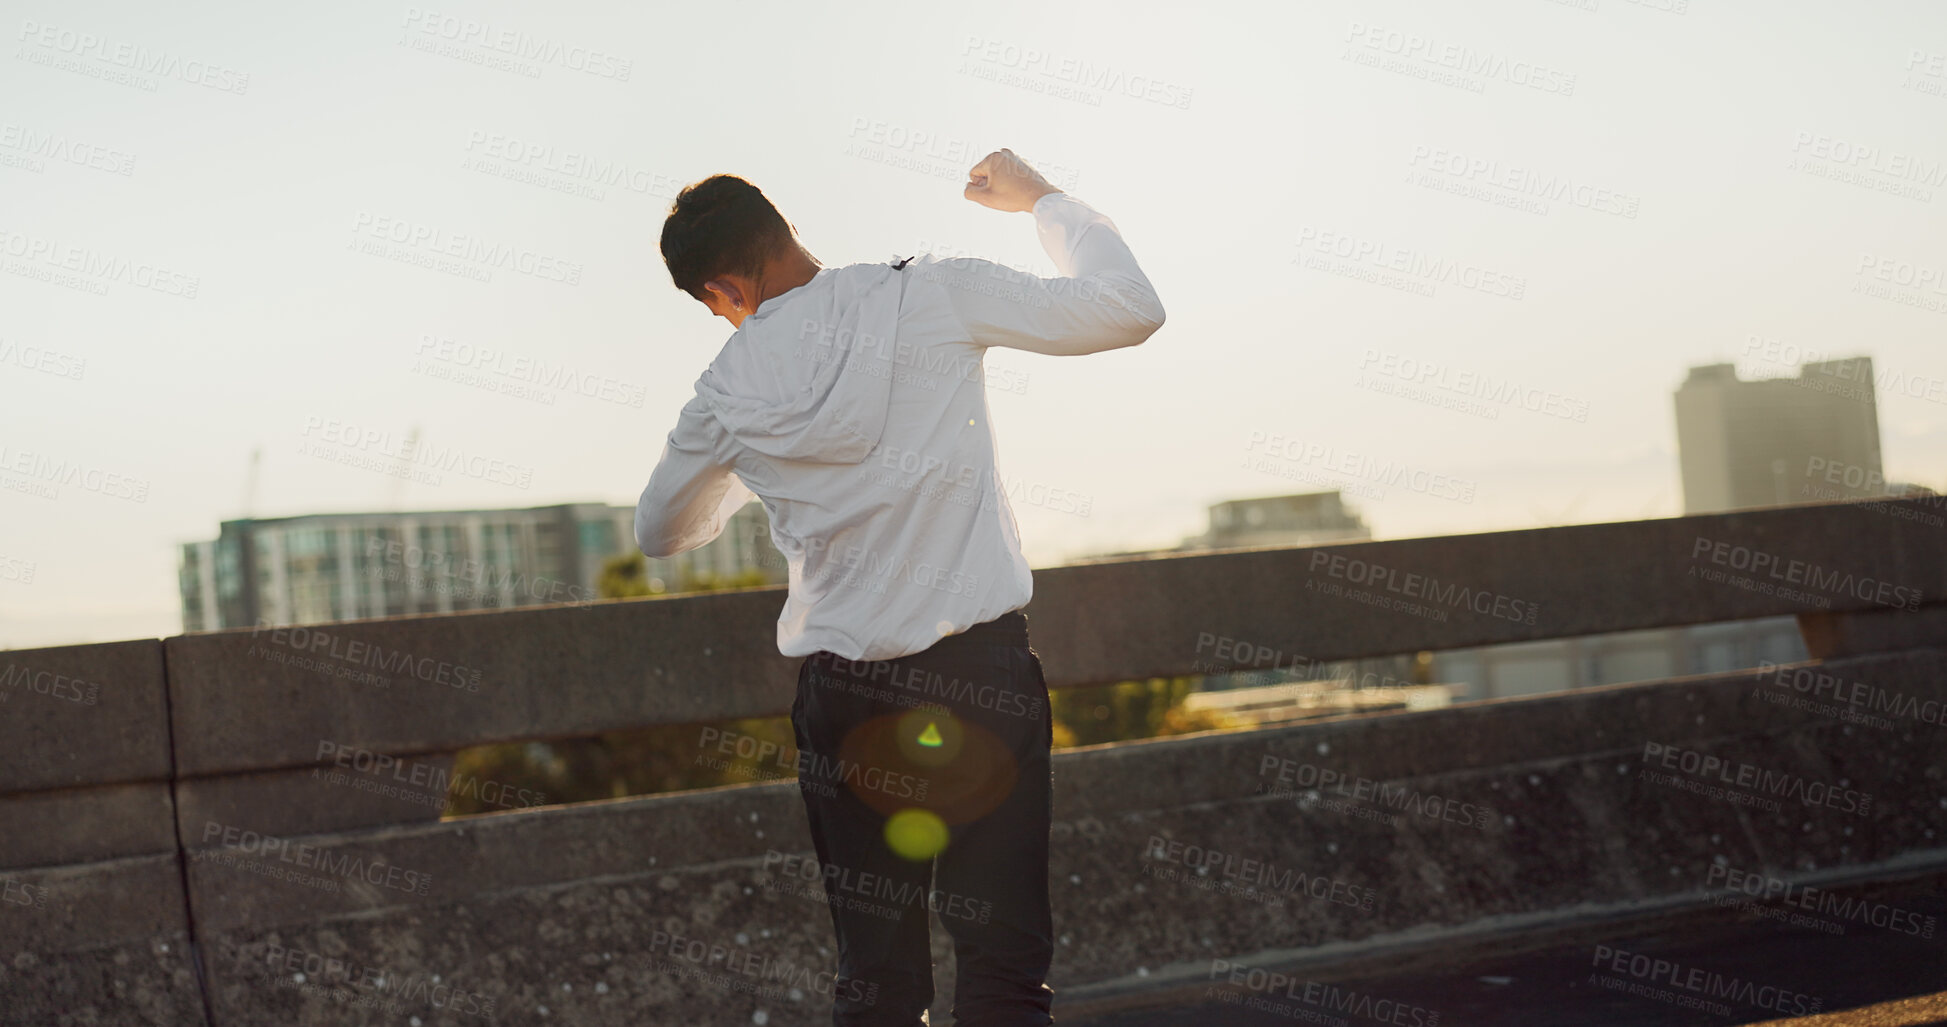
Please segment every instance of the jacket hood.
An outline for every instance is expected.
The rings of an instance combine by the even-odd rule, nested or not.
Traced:
[[[696,384],[696,391],[727,431],[751,450],[776,458],[819,463],[854,464],[863,460],[880,442],[889,409],[895,332],[904,282],[901,271],[888,264],[858,264],[820,270],[809,283],[764,303],[744,321]]]

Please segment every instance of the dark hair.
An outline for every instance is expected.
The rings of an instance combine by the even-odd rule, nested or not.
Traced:
[[[672,205],[661,234],[660,249],[676,287],[701,300],[706,297],[704,283],[725,273],[757,277],[771,256],[783,250],[792,240],[792,227],[757,187],[738,176],[719,174],[684,187]]]

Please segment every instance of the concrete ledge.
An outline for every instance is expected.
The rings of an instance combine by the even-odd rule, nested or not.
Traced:
[[[1880,729],[1794,703],[1802,671],[1922,702],[1947,700],[1947,652],[1925,651],[1232,734],[1214,734],[1077,751],[1059,756],[1053,879],[1059,941],[1053,982],[1058,990],[1108,984],[1131,973],[1271,950],[1371,944],[1513,918],[1540,923],[1608,905],[1702,903],[1728,870],[1771,876],[1864,869],[1943,856],[1939,725],[1906,715]],[[440,979],[500,1016],[591,1024],[658,1022],[747,1025],[761,1008],[777,1023],[815,1021],[826,996],[753,995],[768,967],[815,975],[834,965],[822,892],[782,872],[785,858],[808,851],[797,796],[789,785],[760,785],[308,839],[310,869],[330,858],[432,874],[424,892],[370,883],[327,890],[200,859],[189,871],[224,1022],[389,1023],[419,1007],[357,1012],[277,985],[293,959],[328,958],[380,967],[396,979]],[[1774,812],[1643,777],[1673,751],[1874,798],[1868,808],[1850,811],[1786,796]],[[1302,787],[1307,768],[1336,771],[1347,794]],[[1673,775],[1704,789],[1723,783],[1680,768]]]
[[[0,870],[94,862],[134,855],[175,853],[176,841],[168,784],[146,783],[0,795],[0,824],[7,825],[0,835]]]
[[[193,847],[209,831],[235,827],[278,836],[326,833],[368,827],[438,821],[445,807],[446,788],[455,760],[451,754],[424,759],[380,757],[364,751],[355,766],[330,764],[301,770],[283,770],[188,779],[177,784],[177,805],[184,841]]]
[[[789,708],[796,663],[779,655],[772,639],[781,590],[765,589],[688,597],[614,602],[582,606],[385,619],[299,628],[217,632],[168,638],[180,774],[192,776],[312,765],[324,740],[396,755],[450,752],[490,741],[571,736],[666,723],[692,723],[755,710],[773,714]]]
[[[1056,687],[1800,613],[1814,600],[1828,613],[1882,609],[1888,601],[1923,603],[1947,595],[1947,534],[1850,503],[1670,519],[1308,548],[1262,549],[1112,561],[1041,570],[1028,614],[1049,682]],[[318,627],[217,632],[167,639],[180,774],[196,776],[311,766],[324,740],[396,755],[447,753],[470,745],[788,712],[797,662],[776,654],[773,628],[784,591],[773,588],[710,595],[352,622]],[[1748,572],[1768,584],[1773,569],[1813,599],[1794,598],[1732,580]],[[1270,663],[1238,659],[1218,638],[1242,643]]]
[[[168,720],[161,642],[152,640],[0,652],[0,750],[9,757],[0,763],[0,793],[149,780],[166,780],[170,775]]]

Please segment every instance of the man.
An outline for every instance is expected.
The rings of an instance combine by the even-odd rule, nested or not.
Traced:
[[[823,268],[760,190],[724,174],[688,186],[675,201],[660,240],[674,283],[737,327],[684,408],[636,509],[635,532],[643,553],[663,558],[709,542],[752,493],[764,501],[774,543],[788,562],[788,593],[776,630],[781,653],[803,657],[792,716],[799,751],[799,781],[829,900],[841,965],[832,1022],[842,1025],[920,1025],[933,996],[927,914],[936,912],[954,940],[958,976],[953,1015],[963,1027],[1050,1025],[1052,932],[1048,884],[1051,726],[1046,685],[1021,611],[1033,585],[997,466],[982,372],[985,349],[998,345],[1061,356],[1139,345],[1163,324],[1164,308],[1111,221],[1001,149],[970,170],[965,197],[1001,212],[1032,212],[1044,247],[1064,277],[1043,279],[970,257]]]

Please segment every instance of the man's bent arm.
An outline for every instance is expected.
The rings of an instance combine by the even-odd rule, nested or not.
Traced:
[[[1064,277],[1042,278],[977,258],[955,258],[934,264],[956,313],[975,344],[1016,348],[1052,355],[1078,355],[1140,344],[1164,324],[1165,313],[1158,296],[1111,220],[1069,193],[1054,192],[1037,199],[1032,209],[1041,243]]]
[[[639,548],[647,557],[664,558],[699,547],[720,535],[729,517],[752,497],[751,493],[719,457],[717,444],[722,430],[699,396],[684,407],[676,428],[670,434],[662,456],[637,504],[633,526]]]

